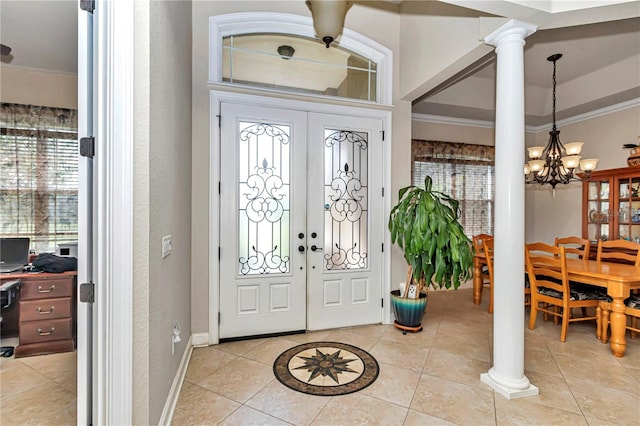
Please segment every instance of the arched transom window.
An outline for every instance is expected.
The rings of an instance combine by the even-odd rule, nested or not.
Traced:
[[[375,42],[346,28],[339,42],[327,49],[322,42],[314,37],[312,19],[295,15],[275,13],[236,13],[210,17],[210,67],[209,78],[211,83],[242,85],[266,89],[315,95],[347,98],[382,104],[391,103],[390,80],[391,51]]]

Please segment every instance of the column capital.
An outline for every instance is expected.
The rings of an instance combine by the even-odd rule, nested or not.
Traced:
[[[513,19],[512,19],[484,38],[484,43],[498,47],[503,41],[514,38],[522,40],[534,33],[537,29],[537,26]]]

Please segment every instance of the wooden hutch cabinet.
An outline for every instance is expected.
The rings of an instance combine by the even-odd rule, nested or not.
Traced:
[[[593,172],[589,180],[583,180],[582,209],[582,237],[590,240],[594,249],[598,240],[626,239],[640,243],[640,167],[627,167]]]

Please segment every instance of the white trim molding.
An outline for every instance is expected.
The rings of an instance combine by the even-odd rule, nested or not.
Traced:
[[[168,395],[159,421],[158,425],[171,425],[173,415],[179,398],[180,393],[186,374],[191,356],[193,351],[192,336],[187,343],[179,366],[173,381]]]
[[[194,347],[205,347],[209,345],[210,344],[209,339],[209,333],[206,333],[202,332],[200,333],[193,333],[190,339],[191,343]]]
[[[259,33],[283,34],[302,37],[315,38],[312,18],[293,14],[268,12],[242,12],[211,16],[209,20],[209,84],[227,84],[222,82],[222,43],[223,37],[242,34]],[[393,54],[392,50],[359,33],[345,28],[339,41],[339,45],[377,63],[376,93],[380,96],[376,104],[391,105],[393,82],[392,78],[393,62]],[[325,98],[335,99],[335,97],[323,96]]]
[[[94,403],[93,424],[131,424],[133,420],[133,303],[133,271],[132,264],[133,242],[133,152],[134,143],[133,130],[133,76],[134,2],[116,1],[104,1],[99,3],[101,13],[97,15],[95,48],[97,56],[96,85],[96,154],[94,160],[94,200],[95,227],[94,278],[96,282],[93,329],[96,340],[94,344]]]
[[[592,119],[613,113],[640,106],[640,98],[636,98],[631,100],[612,105],[556,121],[558,127],[565,126]],[[412,116],[412,121],[429,123],[434,124],[442,124],[483,128],[495,128],[495,122],[493,121],[467,119],[463,118],[414,113],[413,113]],[[525,133],[533,133],[548,132],[552,126],[551,122],[537,126],[525,126]]]

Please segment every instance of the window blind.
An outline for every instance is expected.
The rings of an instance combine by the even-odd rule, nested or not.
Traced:
[[[412,177],[413,185],[424,187],[424,179],[428,174],[432,179],[434,189],[449,195],[459,201],[460,216],[459,220],[465,231],[469,237],[482,233],[493,234],[495,181],[494,176],[494,151],[493,147],[457,143],[430,141],[412,140]]]
[[[77,111],[68,109],[1,103],[2,114],[0,120],[0,237],[31,237],[31,248],[39,252],[54,252],[58,243],[77,240],[78,226],[77,222],[78,186]]]

